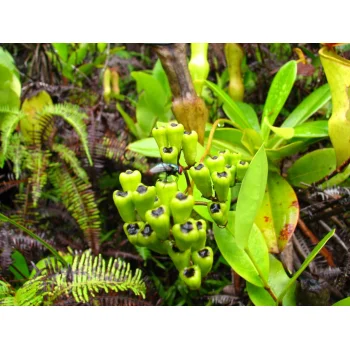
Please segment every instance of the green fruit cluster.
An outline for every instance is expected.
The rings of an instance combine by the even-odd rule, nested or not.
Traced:
[[[125,233],[131,243],[137,246],[146,247],[155,252],[162,254],[168,254],[178,271],[181,279],[187,284],[190,289],[199,289],[203,278],[210,272],[213,262],[213,252],[211,248],[206,246],[206,234],[207,224],[205,220],[197,220],[192,217],[195,201],[192,195],[193,191],[183,192],[179,191],[177,183],[172,177],[168,177],[164,180],[158,180],[154,186],[146,186],[141,181],[141,172],[128,170],[122,173],[119,179],[123,190],[118,190],[113,193],[113,199],[121,217],[125,223],[123,227]],[[178,165],[179,155],[182,150],[187,165],[184,169],[205,198],[210,199],[208,203],[209,213],[218,226],[226,226],[228,210],[226,202],[230,188],[234,186],[236,179],[242,178],[249,164],[241,161],[240,154],[235,154],[226,150],[213,157],[209,157],[202,163],[196,164],[198,135],[195,131],[190,132],[184,131],[183,125],[173,122],[154,128],[152,134],[158,145],[164,163]]]

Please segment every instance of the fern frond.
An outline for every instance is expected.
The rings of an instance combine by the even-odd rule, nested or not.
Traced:
[[[101,294],[112,294],[124,292],[131,292],[135,295],[145,298],[146,288],[145,282],[142,279],[141,270],[137,269],[134,273],[130,270],[130,265],[120,259],[111,258],[106,262],[101,255],[93,257],[90,250],[81,254],[74,256],[72,266],[62,267],[53,259],[48,260],[46,268],[41,270],[33,279],[25,283],[16,293],[15,300],[18,305],[53,305],[57,303],[63,304],[66,299],[74,300],[76,304],[85,304],[90,303],[94,304],[94,300],[99,298]]]
[[[28,156],[28,152],[26,147],[22,144],[21,143],[21,139],[20,135],[17,133],[10,138],[10,143],[8,151],[8,159],[12,161],[13,163],[13,172],[14,170],[16,181],[20,178],[22,172],[23,164],[25,160]]]
[[[142,259],[146,261],[152,256],[151,253],[151,252],[147,247],[135,246],[136,249],[138,253],[142,258]]]
[[[33,206],[36,207],[39,199],[40,199],[43,187],[47,184],[47,174],[46,170],[49,164],[50,153],[47,151],[33,150],[35,151],[29,151],[29,155],[26,163],[28,169],[32,171],[32,175],[29,179],[29,183],[32,188]]]
[[[13,306],[15,305],[15,301],[14,296],[15,293],[13,289],[10,284],[1,280],[0,281],[0,306]]]
[[[61,117],[72,126],[77,133],[81,141],[86,154],[89,161],[90,165],[93,165],[92,159],[89,151],[87,133],[86,126],[83,119],[88,119],[88,116],[86,114],[79,111],[79,107],[71,104],[57,104],[53,105],[46,106],[43,110],[41,114],[45,115],[46,114],[52,115],[56,115]]]
[[[30,190],[30,184],[24,188],[24,193],[19,193],[15,194],[15,198],[13,201],[16,207],[16,211],[10,215],[10,218],[15,221],[24,226],[29,227],[33,226],[38,223],[39,219],[37,210],[34,207]]]
[[[142,172],[147,172],[149,168],[146,158],[138,154],[127,149],[127,141],[120,137],[113,136],[109,137],[105,136],[102,140],[102,145],[105,149],[105,157],[112,160],[119,162],[124,165],[131,166],[135,169],[137,169]]]
[[[4,107],[0,106],[0,113],[2,113],[2,119],[0,128],[1,134],[1,143],[0,164],[0,168],[2,168],[7,157],[8,147],[10,143],[10,139],[16,127],[20,121],[22,119],[26,116],[24,113],[18,110],[14,110]]]
[[[71,175],[65,167],[61,168],[53,167],[51,172],[49,174],[51,182],[57,190],[58,195],[67,209],[78,223],[85,235],[91,248],[96,255],[99,249],[99,238],[101,231],[100,213],[97,206],[94,193],[89,182],[85,183],[82,180]]]
[[[64,145],[62,144],[53,144],[52,146],[52,150],[58,153],[61,159],[66,162],[66,163],[69,167],[77,176],[79,178],[85,182],[88,182],[88,176],[84,169],[81,167],[80,162],[73,151]]]
[[[9,175],[8,173],[9,180],[0,182],[0,194],[9,190],[14,187],[17,187],[22,183],[27,181],[27,179],[17,180],[15,180],[13,175],[11,172]]]
[[[49,115],[41,114],[37,113],[34,117],[31,124],[26,128],[31,128],[31,130],[26,131],[25,135],[26,135],[28,140],[31,145],[36,145],[39,149],[43,143],[48,139],[53,129],[54,119]],[[21,131],[23,131],[22,129],[21,127]]]

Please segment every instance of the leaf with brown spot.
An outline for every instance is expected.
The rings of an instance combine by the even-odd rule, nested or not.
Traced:
[[[268,176],[267,186],[263,202],[257,215],[255,222],[263,234],[270,253],[280,253],[285,247],[292,235],[296,227],[299,214],[299,206],[296,195],[293,189],[285,179],[276,173],[270,172]]]

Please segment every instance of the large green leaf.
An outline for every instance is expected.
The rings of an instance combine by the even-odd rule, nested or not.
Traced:
[[[252,127],[247,120],[244,115],[242,111],[237,105],[231,98],[231,97],[215,84],[209,81],[204,82],[218,97],[223,102],[224,108],[224,109],[227,113],[227,115],[230,119],[235,125],[238,128],[242,130],[246,128],[252,128]]]
[[[350,306],[350,297],[346,297],[348,298],[345,298],[339,301],[332,305],[335,306]]]
[[[61,59],[65,62],[67,62],[68,57],[69,45],[71,44],[63,43],[53,43],[52,45],[55,50]]]
[[[311,116],[315,113],[321,108],[329,101],[331,97],[330,90],[328,84],[325,84],[313,92],[304,99],[290,114],[285,121],[280,125],[283,127],[294,127],[303,123]]]
[[[227,149],[233,152],[237,152],[242,154],[242,159],[245,160],[250,161],[252,157],[250,153],[241,142],[243,135],[242,131],[236,129],[230,128],[219,128],[216,129],[212,143],[211,152],[215,153],[215,152]],[[205,143],[207,143],[207,137],[210,131],[209,129],[206,133],[206,138]],[[248,130],[253,130],[251,129],[245,129]]]
[[[271,131],[272,131],[278,136],[283,139],[287,140],[291,139],[294,135],[294,130],[293,128],[285,127],[275,127],[270,124],[268,120],[268,118],[267,117],[264,121],[264,124],[268,126]]]
[[[235,237],[238,245],[242,248],[246,248],[248,243],[249,236],[252,229],[255,218],[259,210],[263,200],[266,186],[268,169],[268,165],[265,150],[263,146],[262,146],[253,158],[243,180],[239,194],[236,208],[237,216],[235,224]]]
[[[328,121],[324,120],[320,121],[316,121],[304,123],[294,128],[294,137],[297,138],[317,138],[328,137]]]
[[[29,277],[29,271],[27,263],[24,257],[19,251],[15,250],[11,255],[13,262],[9,269],[14,275],[15,279],[21,280]]]
[[[288,241],[291,237],[297,224],[299,213],[299,206],[296,194],[293,189],[285,179],[276,173],[269,172],[265,194],[263,202],[257,215],[255,221],[256,224],[264,235],[268,248],[270,253],[280,253],[285,247]]]
[[[249,123],[253,129],[260,133],[261,132],[260,127],[259,120],[257,115],[253,107],[250,105],[246,103],[238,101],[235,101],[236,105],[241,109],[246,119]]]
[[[150,134],[152,129],[155,125],[157,118],[157,116],[147,102],[146,97],[145,95],[141,95],[139,98],[137,105],[136,112],[137,125],[139,126],[139,138],[148,137]]]
[[[306,188],[306,186],[301,183],[305,183],[310,185],[326,176],[332,172],[336,169],[336,163],[335,152],[333,148],[324,148],[308,153],[300,158],[288,169],[287,174],[287,178],[289,182],[293,185],[297,187]]]
[[[152,73],[153,77],[155,77],[161,85],[168,99],[170,100],[172,95],[168,79],[163,67],[159,59],[158,59],[153,69]]]
[[[144,138],[146,139],[139,140],[129,144],[127,148],[132,151],[148,157],[160,158],[160,155],[158,146],[154,138]]]
[[[222,255],[232,268],[242,277],[254,285],[262,287],[263,283],[258,271],[254,264],[258,263],[264,278],[267,280],[268,277],[269,265],[267,248],[264,240],[259,230],[255,224],[249,239],[248,246],[250,253],[254,260],[254,262],[252,260],[245,250],[238,245],[233,232],[234,229],[235,213],[230,211],[229,216],[229,223],[226,228],[220,228],[216,225],[214,225],[214,234],[216,242]]]
[[[140,137],[148,137],[157,120],[164,122],[168,121],[170,116],[168,112],[170,108],[168,101],[169,99],[160,82],[153,76],[144,72],[132,72],[131,75],[137,82],[137,92],[140,94],[136,110],[136,117],[141,133]]]
[[[266,123],[263,122],[267,119],[270,124],[273,125],[277,117],[284,105],[289,95],[295,81],[297,72],[297,65],[296,61],[290,61],[281,67],[276,75],[273,80],[264,106],[262,118],[263,123],[261,127],[262,133],[264,140],[268,139],[270,129]]]
[[[8,53],[0,48],[0,106],[6,106],[13,109],[18,109],[20,105],[21,85],[20,81],[17,75],[17,71],[13,64],[10,60]],[[0,121],[1,123],[1,116]]]
[[[337,186],[343,183],[344,183],[344,186],[347,186],[349,187],[350,181],[350,164],[341,172],[340,172],[333,176],[329,179],[323,182],[320,186],[323,189],[328,188],[333,186]],[[349,185],[346,185],[346,180],[348,184]]]
[[[249,105],[245,103],[237,101],[233,101],[234,104],[240,109],[251,128],[252,128],[258,132],[260,132],[260,127],[257,115],[253,108]],[[237,111],[231,107],[227,104],[223,104],[223,109],[225,113],[229,118],[230,120],[235,121],[235,119],[237,115]]]
[[[165,116],[165,105],[167,104],[168,100],[167,96],[162,86],[159,82],[155,77],[144,72],[132,72],[131,75],[137,82],[137,91],[140,95],[143,91],[145,98],[145,102],[149,107],[156,115],[160,121],[165,121],[166,123],[167,119],[164,120]]]
[[[276,149],[266,149],[266,152],[269,159],[273,161],[277,161],[289,156],[293,155],[297,153],[306,149],[307,145],[305,142],[301,141],[297,141],[289,144]]]
[[[220,140],[239,145],[241,145],[241,139],[243,135],[242,131],[232,128],[217,128],[215,131],[214,135],[214,139]],[[206,130],[205,136],[208,137],[212,127],[212,124],[207,124],[206,126],[207,128],[207,132]]]
[[[336,153],[337,165],[339,166],[350,158],[350,61],[343,58],[336,54],[335,52],[324,47],[319,52],[322,64],[330,87],[332,98],[332,115],[329,121],[329,135]]]
[[[269,274],[268,283],[271,288],[273,293],[277,296],[280,294],[288,283],[290,279],[286,273],[281,262],[272,255],[270,255],[270,269]],[[265,289],[261,287],[256,286],[248,282],[247,287],[248,294],[252,302],[257,306],[276,306],[276,303],[269,293]],[[282,305],[287,306],[295,306],[296,304],[295,292],[296,286],[296,282],[294,284],[285,296],[282,301]]]
[[[263,142],[260,133],[253,129],[246,129],[243,131],[243,135],[241,141],[242,145],[244,145],[246,149],[248,149],[252,156],[253,155],[254,155],[261,146]]]

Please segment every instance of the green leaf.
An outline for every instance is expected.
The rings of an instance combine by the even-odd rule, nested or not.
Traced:
[[[252,156],[242,143],[241,140],[243,136],[242,131],[236,129],[230,128],[220,128],[215,131],[214,137],[212,143],[211,152],[215,153],[222,150],[227,149],[234,152],[238,152],[242,154],[242,159],[249,161],[251,160]],[[207,138],[209,134],[210,130],[206,134],[205,144],[207,142]]]
[[[107,43],[97,43],[97,47],[99,52],[102,53],[104,52],[107,47]]]
[[[255,267],[264,281],[267,281],[269,276],[269,258],[268,249],[266,243],[262,234],[257,225],[253,224],[253,226],[249,236],[248,244],[248,248],[246,252],[253,263]],[[229,229],[233,227],[230,224],[228,228]]]
[[[238,101],[235,101],[236,105],[240,108],[246,119],[255,131],[259,132],[260,133],[261,132],[260,127],[259,120],[257,115],[253,107],[250,105],[246,103]]]
[[[236,209],[237,217],[235,224],[235,235],[238,245],[243,248],[247,247],[249,236],[253,226],[254,221],[262,203],[264,196],[267,179],[268,167],[266,155],[264,147],[262,145],[254,157],[251,162],[242,183],[238,198]]]
[[[8,108],[18,109],[20,105],[21,85],[20,81],[17,75],[17,71],[13,68],[8,66],[1,62],[1,54],[5,55],[4,52],[6,51],[0,51],[0,105],[10,107]],[[1,124],[1,118],[0,121]]]
[[[223,101],[224,107],[224,111],[226,111],[227,115],[232,122],[234,123],[237,128],[242,130],[246,128],[252,128],[252,127],[246,119],[242,111],[237,105],[230,97],[228,94],[227,94],[215,84],[209,81],[206,81],[205,84]]]
[[[153,77],[157,79],[157,80],[161,85],[168,99],[170,100],[172,95],[169,83],[167,76],[159,59],[158,59],[153,69],[152,73]]]
[[[160,158],[160,155],[158,146],[154,138],[153,137],[151,138],[147,138],[133,142],[126,147],[131,151],[138,153],[144,156],[156,158]]]
[[[137,82],[137,91],[140,95],[143,91],[144,103],[149,109],[159,120],[164,122],[168,121],[166,117],[166,113],[165,106],[167,105],[168,99],[164,90],[162,86],[156,78],[144,72],[132,72],[131,75]]]
[[[331,97],[330,90],[328,84],[325,84],[314,91],[303,100],[290,114],[281,126],[284,127],[294,127],[303,123],[311,116],[315,113],[321,108],[329,101]]]
[[[350,297],[346,297],[348,298],[345,298],[339,301],[332,305],[333,306],[350,306]]]
[[[267,157],[268,155],[269,160],[276,161],[295,154],[299,152],[304,150],[307,146],[306,142],[301,141],[297,141],[276,149],[266,149]]]
[[[256,130],[252,129],[245,129],[243,132],[243,137],[242,135],[241,143],[250,151],[251,155],[254,155],[261,146],[263,142],[261,136]]]
[[[339,185],[344,182],[346,181],[350,182],[350,163],[345,169],[345,170],[339,173],[322,183],[320,186],[323,189],[330,187]],[[343,185],[346,186],[346,183]]]
[[[139,132],[139,137],[148,137],[151,133],[152,128],[154,127],[157,119],[157,115],[153,112],[146,100],[145,94],[142,94],[139,98],[137,105],[136,112],[137,125],[139,126],[140,134]]]
[[[270,255],[270,267],[268,283],[272,290],[275,295],[279,295],[283,290],[288,283],[290,279],[286,273],[281,262],[272,255]],[[257,306],[276,306],[276,303],[268,292],[264,288],[256,286],[248,282],[247,287],[248,294],[252,302]],[[296,304],[295,292],[296,286],[295,282],[291,289],[290,288],[285,296],[282,301],[282,306],[295,306]]]
[[[316,121],[304,123],[294,128],[294,137],[297,138],[317,138],[328,137],[328,121],[324,120],[320,121]]]
[[[87,64],[83,64],[79,67],[79,71],[84,74],[86,75],[90,75],[95,67],[94,64],[90,63],[85,63]]]
[[[255,285],[263,287],[263,284],[258,272],[254,266],[251,260],[247,254],[243,249],[238,246],[234,237],[231,232],[229,232],[227,228],[220,228],[216,225],[213,225],[215,239],[221,253],[225,259],[229,264],[241,277]]]
[[[217,128],[215,131],[214,136],[214,140],[220,140],[225,141],[225,142],[234,144],[241,145],[241,139],[243,135],[242,131],[236,129],[230,128]],[[206,131],[205,136],[208,137],[210,133],[212,126],[212,124],[207,124],[208,129],[210,130]]]
[[[278,254],[278,253],[282,252],[292,235],[297,224],[299,213],[299,206],[296,194],[293,189],[285,179],[276,173],[269,172],[268,176],[267,185],[263,202],[256,217],[255,222],[263,234],[270,253]]]
[[[68,60],[68,65],[72,65],[77,66],[81,64],[86,56],[88,51],[88,44],[82,43],[81,43],[77,49],[71,54]]]
[[[286,140],[291,139],[294,135],[294,130],[293,128],[279,127],[275,127],[270,124],[267,118],[265,119],[264,120],[264,124],[266,124],[269,128],[272,131],[278,136]]]
[[[136,138],[140,138],[140,135],[139,135],[136,127],[134,122],[130,116],[126,113],[119,103],[118,104],[117,102],[116,107],[120,114],[123,118],[126,124],[130,131]]]
[[[305,188],[308,187],[302,184],[302,182],[310,185],[326,176],[332,172],[336,169],[336,163],[335,152],[333,148],[324,148],[308,153],[300,158],[288,169],[287,174],[287,178],[289,182],[293,185],[297,187]]]
[[[269,131],[270,129],[264,121],[267,119],[270,124],[273,125],[278,115],[282,109],[290,93],[296,78],[297,70],[297,64],[294,60],[287,63],[281,67],[276,75],[273,80],[270,88],[268,94],[264,107],[262,117],[262,133],[264,140],[268,140]]]
[[[1,47],[0,48],[0,65],[4,66],[10,70],[13,74],[15,74],[18,79],[19,79],[20,76],[14,60],[10,53]]]
[[[328,233],[316,246],[308,256],[303,263],[299,269],[292,277],[284,288],[282,292],[279,294],[278,299],[282,300],[288,291],[292,286],[295,282],[297,279],[307,267],[310,263],[333,235],[334,235],[335,231],[335,229],[334,229]]]
[[[67,62],[68,57],[69,45],[71,44],[63,43],[53,43],[52,45],[55,50],[61,59],[65,62]]]
[[[28,278],[29,276],[29,271],[27,263],[24,257],[19,251],[15,250],[11,255],[13,262],[9,268],[9,269],[13,274],[15,278],[16,279],[20,280],[24,278]]]

